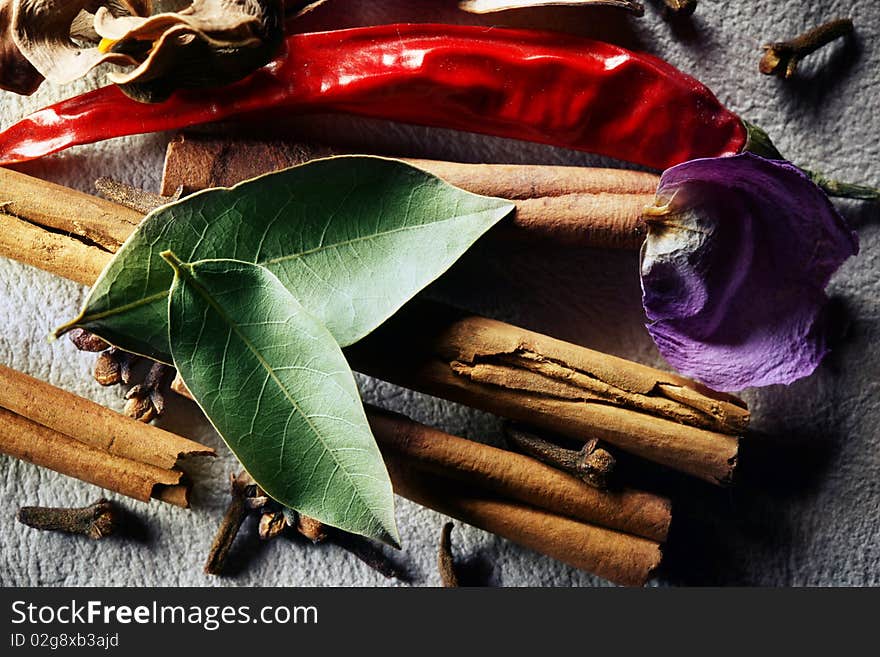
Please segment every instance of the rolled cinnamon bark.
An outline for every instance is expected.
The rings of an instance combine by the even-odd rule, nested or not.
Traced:
[[[413,421],[403,416],[374,408],[367,408],[367,414],[374,435],[384,456],[398,459],[416,468],[479,486],[500,495],[561,515],[661,542],[666,540],[671,517],[671,506],[668,499],[642,491],[628,490],[617,492],[600,491],[570,475],[527,456],[454,436]]]
[[[42,269],[85,285],[92,285],[111,257],[110,253],[68,236],[51,232],[40,226],[32,224],[3,212],[0,205],[0,256],[16,260]]]
[[[660,178],[652,174],[625,170],[541,165],[473,164],[402,158],[406,161],[468,191],[513,200],[517,213],[493,230],[493,234],[517,238],[531,238],[538,236],[571,245],[604,248],[638,249],[645,236],[641,217],[645,207],[653,204]],[[340,152],[328,148],[282,142],[180,135],[168,145],[163,176],[162,193],[170,196],[181,186],[186,193],[212,187],[227,187],[256,176]]]
[[[661,563],[662,554],[658,544],[647,539],[592,525],[519,503],[498,499],[479,489],[464,487],[458,482],[410,467],[408,463],[392,455],[386,461],[395,493],[422,505],[556,559],[573,567],[593,573],[614,583],[631,586],[642,586]]]
[[[588,485],[574,477],[527,456],[451,435],[387,410],[367,405],[366,412],[373,434],[385,458],[395,458],[413,467],[483,488],[558,514],[661,542],[665,542],[671,520],[671,504],[668,499],[650,493],[628,489],[617,492],[602,491]],[[175,392],[191,400],[192,396],[179,376],[171,386]]]
[[[101,405],[7,367],[0,364],[0,407],[75,439],[105,453],[163,469],[172,469],[180,458],[193,455],[215,455],[213,449],[172,433],[117,413]]]
[[[60,473],[145,502],[154,498],[187,508],[189,486],[183,479],[183,473],[177,470],[166,469],[133,461],[87,445],[67,435],[44,426],[6,409],[0,407],[0,452],[11,456]]]
[[[29,223],[47,227],[53,230],[80,236],[87,242],[107,250],[115,251],[140,222],[142,216],[138,213],[97,197],[46,181],[40,180],[12,170],[0,168],[0,211]]]
[[[457,313],[439,305],[413,302],[367,338],[345,351],[350,362],[357,371],[409,388],[475,407],[579,440],[598,438],[633,454],[717,484],[728,483],[734,473],[739,439],[729,434],[742,429],[749,419],[745,405],[733,396],[710,392],[683,378],[486,318]],[[550,375],[532,368],[534,362],[554,364]],[[688,390],[676,400],[668,399],[666,390]],[[679,405],[671,413],[670,403]]]
[[[346,352],[353,365],[363,373],[478,408],[580,440],[598,438],[634,454],[714,483],[729,483],[736,463],[738,440],[733,435],[745,429],[750,415],[744,403],[735,397],[711,391],[687,379],[485,318],[461,316],[441,307],[411,303],[382,327]],[[63,275],[66,270],[51,258],[41,260],[41,252],[11,253],[13,257]],[[110,255],[95,249],[106,260]]]

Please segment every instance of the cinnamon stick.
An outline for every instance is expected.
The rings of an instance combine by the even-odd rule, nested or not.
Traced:
[[[517,209],[511,219],[494,230],[495,234],[528,239],[538,236],[569,245],[634,249],[639,247],[645,236],[641,218],[644,208],[653,203],[659,180],[656,175],[626,170],[540,165],[473,164],[401,158],[406,161],[468,191],[513,200]],[[282,142],[180,135],[168,145],[161,192],[169,196],[182,187],[186,193],[217,186],[227,187],[252,177],[333,154],[332,149]]]
[[[44,426],[6,409],[0,407],[0,452],[8,455],[60,473],[142,501],[147,501],[154,498],[187,508],[189,486],[183,479],[183,473],[177,470],[165,469],[133,461],[87,445],[67,435]]]
[[[749,414],[743,402],[730,395],[716,393],[687,379],[485,318],[456,316],[446,309],[412,303],[373,334],[347,352],[356,369],[373,376],[482,409],[576,439],[598,438],[636,455],[714,483],[729,483],[735,467],[738,444],[736,436],[748,425]],[[27,252],[12,255],[60,274],[65,270],[51,259],[41,263],[40,253]]]
[[[629,489],[616,492],[603,491],[584,483],[575,477],[527,456],[451,435],[390,411],[367,405],[366,412],[373,434],[384,456],[396,458],[422,470],[482,487],[497,493],[552,512],[660,542],[665,542],[671,520],[671,505],[668,499],[650,493]],[[180,379],[174,391],[190,400],[194,398]]]
[[[395,492],[410,500],[556,559],[573,567],[593,573],[615,583],[632,586],[642,586],[659,565],[661,558],[660,546],[655,542],[639,537],[592,525],[518,503],[499,499],[479,489],[465,487],[449,479],[414,469],[392,454],[385,459]]]
[[[661,542],[665,542],[671,518],[670,501],[662,497],[637,490],[614,492],[601,491],[568,474],[527,456],[447,434],[397,414],[369,407],[367,413],[373,433],[384,456],[398,459],[414,467],[448,478],[478,485],[499,495],[565,516]]]
[[[140,222],[142,215],[101,198],[4,168],[0,168],[0,211],[29,223],[45,227],[61,233],[71,233],[80,237],[84,242],[109,251],[115,251]]]
[[[181,457],[197,455],[215,455],[213,449],[157,427],[139,422],[96,403],[7,367],[0,364],[0,407],[53,430],[62,433],[105,453],[163,469],[173,468]]]
[[[409,388],[475,407],[575,439],[597,438],[633,454],[719,485],[731,481],[736,462],[738,440],[734,435],[746,426],[749,415],[743,403],[732,396],[708,391],[686,379],[486,318],[457,313],[441,306],[413,302],[367,338],[346,350],[349,361],[356,370]],[[548,371],[534,371],[533,363],[553,364]],[[672,400],[666,395],[668,390],[688,390]]]
[[[3,212],[0,205],[0,256],[21,261],[84,285],[91,285],[97,278],[111,257],[110,253],[66,235],[51,232],[40,226],[32,224]]]

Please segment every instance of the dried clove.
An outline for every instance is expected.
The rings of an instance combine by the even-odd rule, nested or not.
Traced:
[[[106,341],[94,334],[81,328],[77,328],[68,333],[68,338],[76,347],[79,351],[94,352],[101,352],[111,347]]]
[[[300,514],[296,514],[296,519],[294,525],[295,529],[302,535],[310,540],[314,543],[324,542],[328,537],[328,527],[323,523],[311,517]]]
[[[315,519],[298,513],[292,509],[282,508],[272,501],[247,473],[243,471],[231,478],[231,500],[212,544],[204,569],[206,574],[219,575],[223,573],[229,553],[242,524],[250,511],[261,511],[258,534],[262,540],[270,540],[280,535],[287,526],[291,526],[314,543],[330,542],[346,550],[387,578],[406,579],[406,575],[377,547],[367,539],[331,527]]]
[[[451,533],[455,524],[451,522],[446,522],[442,528],[441,533],[438,556],[438,567],[443,587],[450,588],[455,588],[459,587],[459,579],[456,571],[451,548]]]
[[[264,541],[273,539],[281,534],[287,528],[287,523],[283,511],[279,509],[266,510],[264,509],[261,515],[258,527],[259,538]]]
[[[615,460],[612,454],[599,446],[598,440],[594,439],[587,441],[582,449],[578,450],[565,449],[532,433],[513,426],[506,426],[505,431],[506,437],[513,447],[545,463],[570,473],[587,483],[599,489],[606,489],[615,467]]]
[[[361,536],[327,527],[328,540],[349,552],[368,566],[386,578],[407,581],[408,577],[384,552],[371,541]]]
[[[137,361],[138,356],[113,347],[99,354],[94,366],[93,375],[95,380],[103,386],[111,386],[121,383],[130,384],[133,364]]]
[[[221,575],[233,544],[241,526],[253,506],[253,500],[256,496],[257,488],[256,484],[247,472],[242,471],[236,475],[230,476],[231,486],[231,499],[211,546],[204,568],[205,573],[211,575]]]
[[[406,580],[406,574],[388,557],[368,539],[329,526],[316,519],[289,510],[288,522],[302,535],[315,543],[330,542],[346,550],[385,577]]]
[[[695,12],[698,3],[697,0],[663,0],[666,12],[675,16],[687,17],[691,15]]]
[[[149,422],[163,413],[165,408],[164,389],[174,371],[172,367],[154,361],[143,383],[135,385],[126,393],[125,397],[128,401],[124,408],[124,413],[128,416],[143,422]]]
[[[194,398],[179,373],[177,371],[169,387],[173,392],[194,402]]]
[[[777,75],[785,79],[793,77],[801,60],[811,54],[834,41],[841,38],[846,38],[852,35],[854,31],[854,25],[852,19],[846,18],[831,21],[790,40],[763,45],[764,53],[758,68],[763,75]]]
[[[58,531],[85,536],[96,540],[110,536],[115,533],[121,523],[120,510],[109,500],[102,498],[90,506],[77,508],[22,507],[17,514],[17,520],[30,527],[41,530]]]

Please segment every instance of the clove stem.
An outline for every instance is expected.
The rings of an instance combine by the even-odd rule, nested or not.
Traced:
[[[759,64],[759,69],[762,74],[769,75],[777,75],[785,79],[793,77],[801,60],[828,44],[838,39],[847,37],[853,33],[854,25],[852,19],[846,18],[828,22],[790,40],[767,44],[763,47],[765,52]]]
[[[164,413],[165,403],[163,390],[168,380],[174,372],[174,368],[158,362],[154,362],[143,382],[134,386],[126,393],[125,398],[128,400],[124,408],[124,413],[130,417],[146,423]]]
[[[344,549],[362,561],[371,568],[387,578],[405,579],[405,575],[380,549],[375,546],[366,538],[334,528],[314,518],[295,512],[294,528],[302,535],[316,544],[326,542],[332,543]]]
[[[287,526],[287,523],[283,511],[277,508],[270,510],[263,510],[260,519],[258,527],[258,534],[260,539],[264,541],[270,540],[280,535]]]
[[[21,507],[17,515],[17,520],[23,524],[39,530],[56,531],[85,536],[96,540],[112,535],[119,527],[121,518],[118,510],[113,503],[106,499],[102,498],[88,507],[78,508]]]
[[[388,579],[398,579],[406,582],[406,574],[394,564],[390,558],[380,549],[367,539],[358,535],[327,527],[328,540],[349,552],[381,575]]]
[[[565,449],[531,433],[509,425],[505,430],[506,437],[511,444],[521,451],[547,464],[574,475],[586,483],[599,489],[606,489],[615,466],[615,459],[608,451],[598,446],[598,440],[594,439],[587,441],[582,449],[578,450]]]
[[[131,382],[132,366],[140,357],[117,348],[112,347],[99,354],[95,362],[93,373],[93,377],[101,386],[111,386],[121,383],[126,385]]]
[[[459,580],[456,571],[451,546],[451,533],[454,526],[454,522],[446,522],[442,528],[441,533],[438,556],[438,565],[441,581],[444,588],[455,588],[459,587]]]
[[[231,477],[231,499],[214,539],[204,568],[205,573],[211,575],[221,575],[224,569],[233,544],[241,526],[252,508],[247,498],[251,496],[256,486],[250,475],[243,471]]]

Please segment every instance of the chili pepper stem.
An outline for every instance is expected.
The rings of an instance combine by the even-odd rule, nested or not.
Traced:
[[[871,201],[880,201],[880,189],[864,185],[849,183],[828,178],[819,173],[808,170],[803,171],[821,188],[830,196],[835,197]]]
[[[857,200],[880,201],[880,189],[865,185],[844,182],[828,178],[820,173],[802,168],[800,169],[818,186],[830,196]],[[784,160],[786,159],[775,146],[766,131],[757,126],[746,121],[743,122],[748,132],[748,139],[744,150],[768,159]]]
[[[786,79],[793,77],[801,60],[828,44],[840,38],[848,37],[854,30],[854,25],[852,19],[846,18],[831,21],[790,40],[768,44],[763,47],[765,51],[759,65],[760,73],[767,75],[778,75]]]

